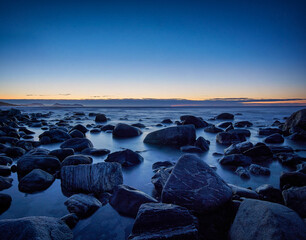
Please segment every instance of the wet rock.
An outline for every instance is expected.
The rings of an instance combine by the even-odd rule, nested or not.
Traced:
[[[249,130],[245,129],[232,129],[230,130],[226,129],[226,132],[233,134],[235,134],[239,136],[249,137],[251,136],[251,132]]]
[[[145,128],[146,126],[144,124],[140,123],[134,123],[136,124],[132,124],[131,126],[139,128]]]
[[[283,173],[280,177],[280,188],[283,189],[284,189],[284,187],[288,188],[294,186],[299,187],[306,186],[306,174],[305,174],[301,172],[286,172],[288,173]]]
[[[59,219],[51,217],[39,216],[30,216],[32,217],[27,217],[15,219],[8,219],[0,220],[0,239],[10,240],[23,239],[32,239],[55,240],[73,240],[73,233],[65,223]]]
[[[160,162],[155,162],[152,166],[152,170],[155,172],[160,169],[163,168],[168,168],[174,166],[175,164],[174,162],[166,161],[158,161]]]
[[[260,144],[262,145],[256,145],[253,147],[245,151],[243,154],[253,159],[252,160],[252,161],[257,162],[264,162],[272,159],[273,155],[273,154],[269,147],[268,147],[264,144]]]
[[[105,162],[116,162],[120,163],[123,167],[131,167],[140,163],[143,162],[143,158],[140,154],[129,149],[127,149],[125,150],[116,152],[109,154]]]
[[[71,138],[71,136],[66,132],[62,130],[58,129],[54,129],[52,130],[46,131],[43,133],[39,135],[39,139],[40,139],[45,136],[50,138],[51,143],[63,142],[64,141]]]
[[[241,128],[246,127],[250,127],[254,125],[250,122],[248,121],[238,121],[240,122],[236,122],[234,125],[234,127],[238,127]]]
[[[129,186],[123,185],[119,185],[114,189],[114,193],[111,197],[109,202],[114,209],[121,214],[127,216],[135,218],[139,209],[139,208],[143,203],[156,202],[158,201],[145,193],[138,190]]]
[[[247,198],[258,199],[259,197],[259,195],[254,191],[247,188],[240,187],[232,184],[227,184],[231,187],[233,194],[233,195],[237,195],[241,197]]]
[[[244,135],[240,135],[235,133],[223,132],[221,132],[216,135],[216,141],[221,144],[224,145],[229,145],[246,141],[246,139]]]
[[[174,122],[170,119],[164,119],[164,121],[163,119],[161,123],[166,124],[171,124]]]
[[[229,113],[222,113],[218,115],[217,115],[216,119],[221,119],[224,120],[222,119],[226,120],[230,120],[234,119],[234,115]]]
[[[2,190],[10,188],[12,185],[13,180],[12,178],[4,177],[0,176],[0,191],[2,191]]]
[[[90,130],[90,133],[94,134],[102,132],[101,131],[101,129],[99,128],[94,128]]]
[[[160,145],[168,145],[180,147],[186,145],[193,145],[195,141],[196,137],[196,134],[194,126],[190,125],[182,125],[184,126],[180,126],[170,127],[155,131],[150,133],[145,137],[144,142],[145,143]]]
[[[51,140],[50,137],[46,136],[44,136],[40,138],[40,143],[43,145],[51,144]]]
[[[122,123],[118,123],[113,130],[113,137],[122,138],[129,138],[138,136],[142,134],[142,131],[138,128],[131,126],[127,124]]]
[[[78,218],[82,219],[90,216],[99,208],[103,205],[101,203],[99,200],[92,196],[80,193],[81,194],[75,194],[70,197],[65,201],[65,205],[66,205],[69,212],[72,213],[76,214]]]
[[[194,127],[198,129],[199,128],[203,128],[208,126],[208,123],[206,122],[201,118],[190,115],[184,115],[180,117],[181,122],[182,120],[182,125],[194,125]]]
[[[85,138],[74,138],[72,139],[67,140],[59,146],[61,147],[59,148],[71,148],[75,150],[73,151],[80,152],[87,148],[92,148],[93,146],[92,142],[89,140]]]
[[[172,203],[180,205],[199,212],[208,212],[217,209],[229,201],[232,197],[232,193],[230,188],[216,173],[216,172],[200,159],[194,155],[190,154],[185,154],[179,159],[171,173],[168,180],[165,185],[162,192],[162,202],[167,203]]]
[[[260,186],[254,190],[260,195],[261,199],[272,202],[283,204],[283,200],[282,193],[279,189],[273,187],[272,185],[268,184],[264,184]]]
[[[305,222],[292,210],[280,204],[251,199],[246,199],[241,204],[238,211],[229,233],[229,238],[232,240],[248,239],[253,240],[265,239],[294,240],[301,240],[306,238]]]
[[[94,193],[97,194],[107,191],[112,191],[114,187],[123,183],[123,179],[121,165],[117,163],[109,163],[103,162],[99,163],[87,165],[65,166],[61,168],[61,184],[65,191],[72,192]]]
[[[103,114],[97,114],[95,118],[95,122],[99,122],[99,123],[103,122],[107,122],[107,119],[105,115]]]
[[[300,156],[294,153],[282,152],[284,153],[280,153],[276,154],[276,156],[280,162],[284,165],[289,166],[294,166],[306,161],[306,158]]]
[[[228,147],[229,148],[224,149],[224,154],[226,155],[235,154],[239,154],[244,152],[249,149],[253,147],[253,144],[252,143],[247,141],[248,142],[237,143],[239,144],[233,144]]]
[[[11,174],[11,168],[8,166],[0,165],[0,175],[3,176],[7,176]]]
[[[226,128],[230,126],[232,126],[232,122],[221,122],[223,123],[219,123],[217,126],[221,128]]]
[[[85,134],[80,131],[76,129],[75,129],[70,132],[70,136],[73,138],[85,138]]]
[[[268,168],[255,164],[251,164],[249,167],[250,174],[251,173],[255,175],[259,175],[268,176],[270,175],[270,170]]]
[[[85,164],[91,164],[93,160],[92,159],[91,157],[83,155],[77,154],[79,155],[74,155],[66,157],[63,161],[62,164],[62,166],[74,165]]]
[[[24,149],[19,147],[9,147],[5,150],[5,154],[9,157],[13,158],[17,158],[22,156],[26,153]]]
[[[159,195],[160,195],[169,177],[172,170],[172,166],[171,168],[164,169],[160,169],[156,171],[156,172],[151,179],[152,184],[154,185],[155,189]]]
[[[7,210],[8,210],[11,204],[12,199],[10,195],[2,193],[0,193],[0,214],[1,214]]]
[[[194,146],[188,145],[184,146],[183,145],[180,149],[180,151],[187,153],[202,153],[203,151],[199,148]]]
[[[112,130],[116,127],[113,125],[107,124],[109,125],[106,125],[102,127],[101,128],[102,131],[105,131]]]
[[[235,172],[238,176],[244,179],[250,179],[250,175],[248,171],[243,167],[238,167]]]
[[[302,187],[293,187],[283,191],[282,193],[284,200],[286,206],[292,209],[298,213],[302,218],[306,218],[306,186]]]
[[[276,133],[280,134],[283,132],[278,128],[260,128],[258,134],[261,135],[265,136],[269,136]]]
[[[219,128],[214,125],[212,125],[205,127],[204,130],[206,132],[212,133],[216,133],[223,132],[223,130]]]
[[[269,136],[264,140],[266,144],[267,143],[273,143],[271,144],[276,143],[282,143],[284,142],[284,138],[278,133],[274,133],[276,134],[273,134]]]
[[[79,219],[76,214],[72,213],[68,214],[62,217],[61,220],[71,229],[73,229],[79,221]]]
[[[9,165],[13,163],[13,159],[9,157],[5,156],[0,156],[0,165],[8,165],[9,163]]]
[[[61,162],[67,157],[73,155],[74,155],[74,150],[71,148],[63,148],[61,149],[56,149],[49,152],[49,155],[57,157]]]
[[[251,158],[246,156],[242,154],[232,154],[224,156],[220,159],[219,158],[219,162],[221,165],[225,165],[242,166],[247,166],[251,164],[252,160]]]
[[[18,138],[5,136],[4,137],[0,137],[0,143],[4,144],[7,143],[12,144],[10,145],[15,145],[19,140]]]
[[[297,139],[306,141],[306,109],[302,109],[292,114],[286,121],[284,125],[282,130],[288,135],[291,134],[295,134],[300,137],[297,138]]]
[[[89,131],[88,130],[85,126],[84,126],[80,124],[78,124],[71,129],[73,130],[77,130],[83,133],[84,134]]]
[[[156,239],[184,239],[193,240],[198,239],[197,221],[195,217],[191,215],[187,209],[183,207],[171,204],[155,203],[147,203],[142,205],[141,205],[134,224],[131,235],[129,237],[130,240],[143,239],[151,240]]]
[[[209,149],[210,142],[202,137],[199,137],[196,141],[194,145],[199,148],[203,151],[208,151]]]
[[[30,193],[44,190],[50,187],[54,180],[54,176],[40,169],[34,169],[20,180],[18,186],[20,191],[23,192]]]
[[[110,153],[110,150],[106,149],[101,149],[91,148],[87,148],[81,151],[83,152],[80,153],[87,155],[98,156],[102,156],[106,155]]]

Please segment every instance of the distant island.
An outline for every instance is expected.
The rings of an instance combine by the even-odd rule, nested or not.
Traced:
[[[19,106],[17,105],[4,102],[0,102],[0,106]]]
[[[56,103],[51,106],[53,107],[85,107],[81,104],[66,104]]]

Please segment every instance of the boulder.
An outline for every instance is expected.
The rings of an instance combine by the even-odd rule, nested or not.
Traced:
[[[279,143],[283,143],[284,141],[284,139],[281,134],[277,133],[273,134],[269,136],[264,140],[266,144],[267,143],[273,143],[271,144]]]
[[[144,139],[144,143],[160,145],[167,145],[179,147],[186,145],[193,145],[196,139],[196,134],[195,127],[192,125],[183,125],[181,126],[169,127],[149,133]]]
[[[2,191],[2,190],[10,188],[12,185],[13,178],[12,180],[12,178],[4,177],[0,176],[0,191]]]
[[[39,216],[32,216],[28,217],[13,219],[8,219],[0,220],[0,239],[11,240],[31,239],[44,240],[73,240],[73,234],[69,227],[65,223],[59,219],[51,217]]]
[[[54,180],[54,176],[40,169],[34,169],[20,180],[19,183],[18,187],[21,192],[31,193],[33,192],[45,190],[51,186]]]
[[[273,154],[278,153],[292,153],[293,151],[293,149],[291,147],[287,146],[278,146],[273,145],[269,146]]]
[[[164,121],[163,119],[161,123],[166,124],[171,124],[174,122],[170,119],[164,119]]]
[[[99,123],[103,122],[107,122],[107,119],[105,115],[103,114],[97,114],[95,118],[95,122],[99,122]]]
[[[232,154],[230,155],[226,155],[219,159],[219,163],[222,165],[226,165],[241,166],[247,166],[251,164],[252,160],[251,158],[246,156],[242,154]]]
[[[0,214],[1,214],[7,210],[8,210],[11,204],[12,199],[10,195],[2,193],[0,193]]]
[[[187,153],[201,153],[203,152],[201,148],[195,146],[188,145],[180,147],[180,151]]]
[[[208,123],[206,122],[201,118],[190,115],[184,115],[180,117],[181,122],[182,120],[182,125],[194,125],[194,127],[198,129],[199,128],[203,128],[208,126]]]
[[[223,130],[219,128],[214,125],[212,125],[205,127],[204,130],[206,132],[212,133],[216,133],[223,132]]]
[[[276,156],[278,159],[283,165],[290,166],[294,167],[295,166],[306,161],[306,158],[300,156],[294,153],[284,152],[276,154]]]
[[[241,167],[238,167],[235,171],[236,174],[240,177],[244,179],[250,179],[250,175],[248,171],[243,167],[239,166]]]
[[[146,126],[144,124],[140,123],[134,123],[136,124],[132,124],[131,126],[139,128],[145,128]]]
[[[251,136],[251,132],[249,130],[245,129],[226,129],[226,132],[233,134],[235,134],[239,136],[249,137]]]
[[[62,130],[58,129],[51,129],[53,130],[46,131],[43,133],[39,135],[39,139],[40,139],[45,136],[50,138],[52,144],[53,143],[62,142],[66,140],[71,138],[71,136],[66,132]]]
[[[93,161],[91,157],[83,155],[72,155],[67,157],[63,160],[62,165],[63,166],[73,165],[86,164],[91,164]]]
[[[265,136],[269,136],[276,133],[280,134],[283,132],[278,128],[260,128],[258,134],[261,135]]]
[[[228,147],[229,148],[224,149],[224,154],[226,155],[235,154],[239,154],[244,152],[253,147],[253,144],[250,142],[246,141],[246,142],[239,143],[237,144],[233,144]]]
[[[73,130],[78,130],[82,132],[84,134],[89,130],[84,126],[80,124],[78,124],[71,129]]]
[[[99,208],[103,205],[101,203],[99,200],[92,196],[80,193],[81,194],[75,194],[70,197],[65,201],[65,205],[66,205],[69,212],[72,213],[76,214],[78,218],[82,219],[90,216]]]
[[[85,134],[80,131],[76,129],[75,129],[70,132],[70,136],[73,138],[84,138],[85,136]]]
[[[139,128],[131,126],[127,124],[122,123],[118,123],[113,130],[113,137],[120,138],[129,138],[138,136],[142,134],[142,132]]]
[[[9,166],[1,165],[0,166],[0,176],[7,176],[11,174],[11,168]]]
[[[146,194],[136,189],[126,185],[120,185],[116,187],[115,188],[113,194],[110,199],[109,203],[116,211],[125,216],[135,218],[139,209],[140,206],[145,203],[153,202],[157,202],[157,200]]]
[[[302,109],[294,113],[288,118],[287,118],[282,130],[287,134],[300,133],[306,131],[306,109]]]
[[[56,149],[49,152],[49,155],[57,157],[61,162],[67,157],[73,155],[74,155],[74,149],[70,148],[63,148],[61,149]]]
[[[283,191],[282,193],[284,200],[286,206],[292,209],[298,213],[302,218],[306,218],[306,186],[302,186],[304,187],[293,187]]]
[[[113,130],[115,127],[114,125],[106,124],[108,125],[104,125],[101,129],[103,131]]]
[[[245,127],[250,127],[254,125],[250,122],[248,121],[238,121],[240,122],[236,122],[234,125],[234,127],[242,128]]]
[[[0,165],[11,165],[13,163],[13,159],[9,157],[5,156],[0,156]]]
[[[166,161],[157,161],[159,162],[155,162],[152,166],[152,170],[155,172],[162,168],[167,168],[172,167],[176,164],[174,162]]]
[[[91,148],[87,148],[81,151],[83,152],[80,153],[87,155],[98,156],[102,156],[106,155],[110,153],[110,150],[106,149],[101,149]]]
[[[230,120],[234,119],[234,115],[229,113],[222,113],[218,115],[217,115],[216,119],[229,120]]]
[[[270,174],[270,170],[268,168],[255,164],[251,164],[249,167],[250,174],[251,173],[255,175],[260,175],[269,176]]]
[[[109,163],[103,162],[90,165],[78,165],[66,166],[62,167],[61,172],[61,184],[63,189],[69,192],[97,193],[96,194],[107,191],[112,191],[114,187],[123,183],[123,179],[121,165],[117,163]]]
[[[227,127],[232,126],[232,122],[222,122],[217,125],[219,128],[229,128]]]
[[[157,170],[157,171],[153,176],[151,179],[151,181],[153,184],[157,193],[160,195],[161,194],[164,187],[169,177],[172,170],[172,166],[171,168],[161,169]]]
[[[24,155],[26,152],[23,148],[19,147],[8,147],[7,149],[6,147],[5,154],[9,157],[14,158],[18,158]]]
[[[75,150],[73,151],[80,152],[86,148],[90,148],[94,146],[93,145],[91,141],[85,138],[74,138],[67,140],[59,146],[61,147],[59,148],[71,148]]]
[[[224,145],[229,145],[246,141],[246,139],[244,135],[240,135],[235,133],[225,132],[221,132],[216,135],[216,139],[217,143]]]
[[[259,197],[259,195],[254,191],[247,188],[245,188],[231,184],[227,184],[231,187],[233,195],[239,195],[237,196],[247,198],[258,199]]]
[[[194,145],[199,148],[203,151],[208,151],[209,149],[210,142],[202,137],[199,137],[196,141]]]
[[[197,227],[198,223],[195,217],[191,215],[187,209],[183,207],[171,204],[155,203],[146,203],[141,205],[134,224],[131,235],[129,237],[130,240],[143,239],[150,240],[163,239],[168,240],[173,239],[184,239],[193,240],[198,239],[198,232]]]
[[[306,186],[306,174],[305,174],[301,172],[286,172],[288,173],[283,173],[280,177],[280,187],[282,190],[285,186],[286,188],[294,186],[299,187]]]
[[[177,204],[202,213],[212,211],[222,206],[230,200],[232,196],[232,192],[230,188],[216,173],[216,172],[200,159],[194,155],[190,154],[185,154],[179,159],[171,173],[162,191],[162,202]]]
[[[264,184],[260,186],[254,190],[260,195],[261,199],[272,202],[283,204],[283,200],[282,193],[279,189],[273,187],[272,185],[268,184]]]
[[[114,153],[109,154],[105,160],[105,162],[115,162],[119,163],[124,167],[131,167],[135,165],[140,164],[144,160],[142,156],[140,154],[129,149],[126,149],[126,150],[114,152]]]
[[[69,214],[68,214],[62,217],[61,220],[65,223],[66,223],[69,228],[72,229],[74,228],[79,221],[79,219],[76,214],[72,213],[71,213]]]
[[[261,145],[256,145],[253,147],[245,151],[243,154],[253,159],[252,160],[252,161],[257,162],[264,162],[268,160],[271,160],[273,156],[273,154],[270,149],[270,148],[263,144]]]
[[[306,229],[305,224],[301,218],[292,210],[280,204],[251,199],[246,199],[241,204],[238,211],[229,233],[229,239],[234,240],[260,240],[264,239],[283,240],[299,240],[306,239]]]

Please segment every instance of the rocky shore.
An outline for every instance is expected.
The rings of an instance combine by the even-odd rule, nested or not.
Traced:
[[[248,128],[254,125],[250,119],[235,122],[235,115],[231,113],[222,113],[206,121],[203,118],[191,115],[182,115],[179,120],[171,119],[160,119],[161,129],[149,132],[144,138],[143,143],[161,148],[167,146],[183,153],[175,162],[158,159],[152,165],[152,176],[151,181],[155,189],[154,194],[150,195],[124,183],[123,171],[144,164],[146,160],[141,153],[132,148],[113,152],[104,148],[97,148],[85,135],[110,133],[115,140],[126,141],[142,136],[146,126],[141,123],[134,124],[120,123],[112,125],[106,114],[96,113],[72,112],[65,117],[49,120],[54,113],[26,113],[14,108],[0,111],[0,191],[11,188],[16,183],[20,192],[31,194],[47,190],[57,178],[61,183],[61,189],[66,198],[65,205],[70,213],[60,218],[45,216],[29,216],[21,218],[0,220],[0,239],[74,239],[72,230],[81,221],[90,217],[98,210],[108,204],[121,215],[135,219],[132,230],[129,234],[128,239],[138,240],[143,239],[221,239],[241,240],[246,239],[284,239],[301,240],[306,239],[306,158],[302,157],[297,150],[287,146],[281,145],[286,139],[298,142],[306,147],[306,108],[295,112],[282,122],[276,121],[269,127],[258,127],[258,135],[262,137],[262,141],[256,143],[249,140],[251,133]],[[216,167],[210,165],[198,155],[209,151],[211,142],[196,133],[200,130],[215,135],[216,145],[225,146],[224,152],[218,157],[218,167],[224,167],[244,180],[254,177],[263,177],[271,175],[274,170],[269,167],[269,163],[277,162],[291,170],[279,175],[279,189],[266,183],[254,189],[244,188],[227,182],[218,175]],[[11,207],[12,196],[0,192],[0,213],[7,211]],[[84,117],[93,119],[91,124],[71,124],[75,120],[81,121]],[[106,156],[105,160],[100,162],[92,162],[95,156]],[[60,148],[49,150],[45,147],[58,142]],[[33,140],[35,132],[33,128],[42,131],[37,140]],[[13,173],[18,173],[18,184],[9,176]],[[218,124],[211,123],[218,120],[224,121]]]

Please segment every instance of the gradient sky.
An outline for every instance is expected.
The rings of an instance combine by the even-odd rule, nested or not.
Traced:
[[[115,1],[32,1],[0,0],[0,99],[83,99],[116,98],[174,98],[197,99],[224,98],[275,98],[279,99],[294,98],[306,98],[306,1],[267,1],[178,1],[148,1]]]

